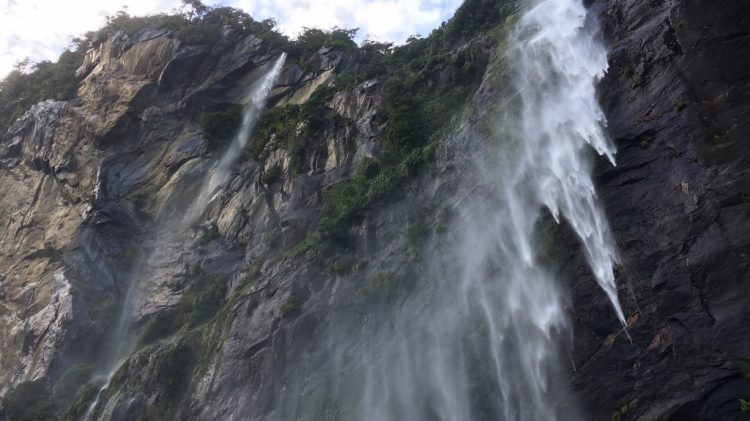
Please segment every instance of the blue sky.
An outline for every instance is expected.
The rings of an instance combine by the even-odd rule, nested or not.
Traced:
[[[413,34],[426,35],[443,21],[449,19],[462,0],[235,0],[203,1],[207,4],[214,5],[220,4],[241,8],[257,19],[275,18],[282,32],[294,36],[304,27],[330,28],[334,26],[360,29],[359,36],[363,38],[400,43]],[[54,60],[70,42],[71,38],[101,26],[107,14],[112,14],[127,4],[130,14],[138,15],[169,12],[180,6],[180,0],[0,0],[0,78],[8,73],[15,63],[27,57],[33,61]]]

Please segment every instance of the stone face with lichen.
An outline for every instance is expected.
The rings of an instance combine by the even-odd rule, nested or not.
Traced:
[[[130,35],[118,32],[96,42],[78,70],[78,95],[70,101],[44,101],[27,110],[0,140],[0,395],[22,382],[41,379],[51,391],[75,364],[91,365],[105,349],[129,282],[148,273],[136,294],[135,324],[144,330],[144,344],[120,367],[102,400],[100,417],[125,420],[140,416],[209,419],[268,418],[291,361],[313,343],[329,308],[387,297],[396,279],[410,279],[421,268],[420,253],[438,254],[450,239],[450,208],[468,192],[456,191],[472,162],[466,157],[486,139],[466,135],[485,123],[501,93],[494,84],[502,79],[489,34],[474,44],[454,43],[450,57],[477,46],[476,63],[488,63],[481,85],[472,92],[465,121],[441,137],[431,168],[410,180],[393,199],[370,206],[350,228],[351,248],[333,259],[292,251],[317,225],[326,191],[351,178],[358,163],[381,152],[385,122],[379,113],[385,97],[384,79],[357,80],[338,90],[323,104],[325,120],[309,137],[298,169],[284,139],[269,138],[259,156],[242,155],[222,191],[211,201],[202,219],[177,237],[153,232],[188,204],[217,157],[206,145],[201,120],[205,113],[242,103],[249,88],[279,54],[256,36],[225,33],[214,45],[183,45],[167,30],[152,28]],[[681,420],[694,413],[709,419],[742,419],[737,398],[748,390],[747,363],[750,359],[746,297],[750,296],[750,214],[747,136],[750,131],[748,110],[746,9],[737,1],[727,7],[699,2],[630,0],[623,2],[588,2],[605,25],[605,37],[611,47],[609,72],[600,87],[601,101],[618,148],[617,167],[596,166],[598,187],[623,258],[617,273],[621,300],[628,316],[628,340],[587,270],[572,235],[562,227],[553,233],[564,273],[570,281],[575,338],[569,367],[573,386],[591,419]],[[271,93],[269,107],[305,103],[316,89],[366,65],[356,51],[323,47],[303,66],[290,59]],[[451,66],[437,70],[431,86],[452,86]],[[424,246],[407,237],[411,220],[423,223]]]
[[[180,211],[215,160],[215,152],[207,150],[201,120],[203,112],[246,100],[246,93],[280,52],[269,49],[257,36],[227,33],[214,45],[184,46],[166,30],[146,29],[133,34],[113,33],[92,46],[76,74],[80,79],[76,97],[69,101],[46,101],[32,107],[12,125],[0,143],[1,220],[0,235],[0,395],[19,383],[41,380],[52,388],[76,364],[91,368],[100,363],[129,283],[144,273],[148,278],[134,294],[136,324],[165,320],[186,308],[185,303],[205,298],[191,289],[194,276],[206,276],[226,284],[222,294],[252,293],[220,316],[219,335],[203,346],[220,346],[239,309],[258,295],[247,283],[263,284],[260,268],[277,253],[274,249],[291,247],[315,226],[323,186],[346,179],[359,154],[359,138],[371,143],[379,130],[373,121],[380,97],[328,109],[337,114],[343,113],[342,124],[321,129],[304,164],[306,175],[294,178],[288,151],[271,142],[260,160],[244,155],[220,198],[212,202],[204,218],[181,238],[151,235],[149,231]],[[102,415],[137,412],[140,404],[170,393],[160,381],[145,379],[158,373],[165,364],[159,356],[180,349],[196,350],[195,338],[178,336],[168,343],[159,342],[143,351],[154,356],[144,360],[136,353],[126,365],[132,373],[114,377],[119,391],[106,395]],[[326,47],[315,54],[304,70],[290,61],[270,99],[271,106],[305,103],[317,87],[328,85],[357,61],[354,52]],[[225,348],[207,349],[188,363],[203,367],[186,380],[195,383],[195,397],[215,392],[216,352],[233,349],[230,341]],[[277,298],[268,297],[252,326],[256,343],[271,334],[279,308],[287,298],[292,279],[279,283]],[[145,391],[128,390],[129,374],[143,379]],[[346,90],[379,92],[376,80]],[[270,170],[278,173],[272,181],[262,178]]]

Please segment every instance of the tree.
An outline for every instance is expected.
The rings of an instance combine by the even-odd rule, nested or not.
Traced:
[[[187,12],[187,16],[189,20],[198,19],[204,16],[208,12],[210,8],[204,4],[199,0],[182,0],[183,7],[188,7],[192,9],[190,12]]]
[[[18,384],[18,386],[7,394],[3,401],[4,410],[2,414],[3,418],[18,421],[28,421],[48,419],[54,419],[55,407],[45,386],[41,381],[30,381]]]

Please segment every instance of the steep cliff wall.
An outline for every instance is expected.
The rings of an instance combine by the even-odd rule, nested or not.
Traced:
[[[264,35],[224,28],[219,38],[208,43],[186,43],[171,30],[157,27],[112,31],[96,39],[77,72],[78,90],[73,100],[41,102],[13,123],[2,141],[3,224],[2,239],[2,378],[6,416],[81,418],[100,387],[127,286],[137,281],[135,327],[139,333],[138,351],[119,368],[94,415],[122,420],[138,416],[159,419],[175,413],[207,420],[263,414],[272,402],[280,355],[299,351],[294,346],[277,354],[277,344],[298,331],[296,317],[306,308],[323,311],[304,302],[311,293],[323,294],[364,256],[353,258],[363,246],[365,209],[398,198],[405,179],[413,178],[430,153],[428,134],[448,124],[478,84],[498,37],[481,32],[503,22],[499,7],[493,4],[490,23],[461,33],[452,25],[428,40],[417,40],[382,63],[385,46],[374,44],[358,49],[344,43],[309,52],[292,51],[270,98],[271,108],[220,194],[212,199],[204,215],[179,238],[161,233],[166,223],[190,204],[224,148],[221,131],[251,87],[282,52]],[[330,187],[348,183],[360,166],[368,184],[381,179],[379,192],[361,196],[359,204],[343,207],[329,231],[317,229],[321,207],[336,208],[326,197]],[[444,94],[424,113],[431,118],[414,134],[408,120],[388,112],[408,113],[423,105],[416,97]],[[388,144],[384,135],[399,117],[407,123],[387,160],[374,160]],[[383,231],[400,243],[406,222],[391,211],[392,224],[382,220]],[[397,87],[413,89],[409,103],[403,103],[393,94]],[[318,256],[321,249],[331,249],[332,256]],[[387,260],[387,249],[372,251]],[[482,12],[473,6],[466,13]]]
[[[97,356],[106,350],[107,336],[137,266],[156,239],[146,231],[190,201],[196,185],[220,151],[212,147],[203,135],[201,119],[205,113],[239,101],[278,51],[272,51],[255,36],[229,33],[212,46],[184,46],[167,31],[148,29],[129,35],[114,32],[88,52],[78,74],[81,79],[76,98],[70,101],[46,101],[35,106],[14,123],[4,138],[2,176],[3,192],[2,270],[2,383],[4,390],[25,381],[41,380],[52,386],[70,367],[96,369]],[[283,172],[272,187],[261,182],[265,162],[245,159],[239,177],[225,197],[234,201],[214,206],[210,231],[225,239],[220,243],[240,242],[262,248],[272,220],[285,206],[287,191],[298,191],[284,172],[291,174],[285,153],[276,153],[266,166],[280,164]],[[186,272],[207,260],[216,260],[207,271],[223,279],[238,266],[237,247],[212,245],[207,257],[195,257],[182,251],[191,245],[171,245],[150,274],[157,282],[147,283],[141,317],[175,306],[189,281]],[[315,64],[303,72],[297,64],[287,66],[274,100],[283,101],[294,92],[309,92],[319,76],[346,68],[342,52],[328,49],[314,55]],[[355,149],[333,130],[315,141],[324,156],[311,158],[309,173],[324,171],[330,153],[329,171],[352,161]],[[304,194],[296,194],[301,202],[320,195],[322,177],[315,177]],[[341,109],[357,114],[356,88],[350,90],[355,105]],[[356,123],[339,129],[353,132]]]
[[[27,389],[55,406],[37,409],[79,419],[95,396],[110,334],[129,283],[141,281],[135,324],[140,333],[135,352],[119,367],[94,414],[102,418],[297,419],[299,414],[273,413],[294,392],[291,375],[321,360],[313,351],[333,312],[349,317],[353,331],[367,325],[367,311],[385,311],[431,274],[429,264],[455,236],[451,229],[455,206],[471,194],[471,154],[489,140],[495,107],[505,96],[503,53],[505,30],[514,20],[515,2],[467,2],[451,23],[428,38],[397,50],[382,66],[374,53],[335,44],[289,59],[270,98],[271,107],[226,184],[201,217],[178,239],[158,235],[160,225],[189,204],[223,147],[205,124],[212,117],[229,115],[282,49],[261,35],[227,30],[209,44],[188,45],[167,28],[110,33],[85,55],[74,100],[41,102],[13,123],[0,144],[0,269],[0,383],[3,391]],[[747,339],[750,235],[748,153],[742,143],[749,131],[748,7],[737,1],[722,2],[613,0],[590,4],[591,16],[603,20],[610,50],[610,70],[600,89],[610,133],[618,144],[618,167],[598,166],[596,181],[623,257],[617,278],[628,321],[628,338],[589,273],[572,235],[564,229],[551,230],[573,291],[574,344],[569,372],[590,419],[743,419],[739,399],[749,398],[750,344]],[[335,419],[334,403],[300,388],[306,419]],[[431,118],[412,126],[414,110]],[[428,139],[415,139],[414,131],[431,133]],[[399,102],[401,98],[418,97],[422,102]]]
[[[750,7],[742,2],[650,1],[594,2],[605,24],[610,49],[610,72],[601,87],[601,100],[609,119],[609,130],[618,145],[618,167],[599,171],[600,190],[623,257],[619,274],[620,294],[629,315],[630,342],[623,331],[615,335],[616,321],[608,314],[606,301],[591,292],[592,286],[584,282],[581,265],[571,271],[579,280],[574,282],[576,317],[575,383],[600,419],[622,412],[621,419],[719,420],[744,418],[738,399],[746,399],[749,388],[747,361],[750,343],[747,336],[750,250],[749,155],[744,143],[748,133],[750,81],[748,54]]]

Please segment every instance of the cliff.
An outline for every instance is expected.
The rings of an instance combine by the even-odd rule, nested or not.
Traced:
[[[453,240],[457,205],[473,194],[471,155],[490,140],[494,108],[507,97],[504,47],[519,7],[514,1],[467,1],[452,20],[429,36],[396,48],[373,44],[356,47],[345,33],[310,33],[310,44],[288,42],[258,22],[215,26],[197,42],[186,28],[164,20],[133,27],[115,26],[91,39],[75,73],[75,94],[68,99],[39,101],[11,123],[0,140],[0,382],[5,417],[80,419],[96,399],[124,301],[134,302],[132,353],[118,366],[92,413],[100,419],[337,419],[336,404],[315,393],[316,380],[306,371],[324,361],[331,344],[322,345],[333,319],[348,321],[337,327],[353,334],[374,323],[368,314],[391,310],[436,274],[432,264]],[[741,142],[750,134],[749,7],[738,1],[702,3],[684,0],[591,1],[590,15],[602,21],[611,66],[598,92],[618,150],[616,167],[597,161],[596,183],[622,257],[616,277],[628,324],[626,333],[593,279],[572,233],[565,226],[549,229],[560,271],[570,282],[574,339],[567,370],[587,418],[628,420],[746,419],[740,400],[750,398],[750,342],[747,332],[750,284],[750,154]],[[268,108],[224,184],[197,219],[175,233],[165,228],[191,205],[238,124],[238,110],[250,90],[284,51],[289,55],[268,99]],[[478,390],[474,398],[480,407],[493,391]],[[295,384],[301,377],[314,386]]]
[[[738,402],[748,392],[747,342],[748,250],[750,243],[748,189],[748,153],[741,143],[748,131],[748,7],[738,2],[701,3],[686,1],[641,2],[627,1],[593,4],[601,10],[610,46],[610,71],[601,86],[601,101],[618,147],[618,167],[601,170],[596,178],[623,258],[618,278],[620,294],[629,315],[630,342],[623,333],[611,334],[617,322],[608,315],[605,301],[592,295],[589,283],[574,281],[576,317],[575,381],[601,419],[617,409],[624,419],[704,420],[745,419]],[[571,273],[582,274],[584,268],[576,263]]]

